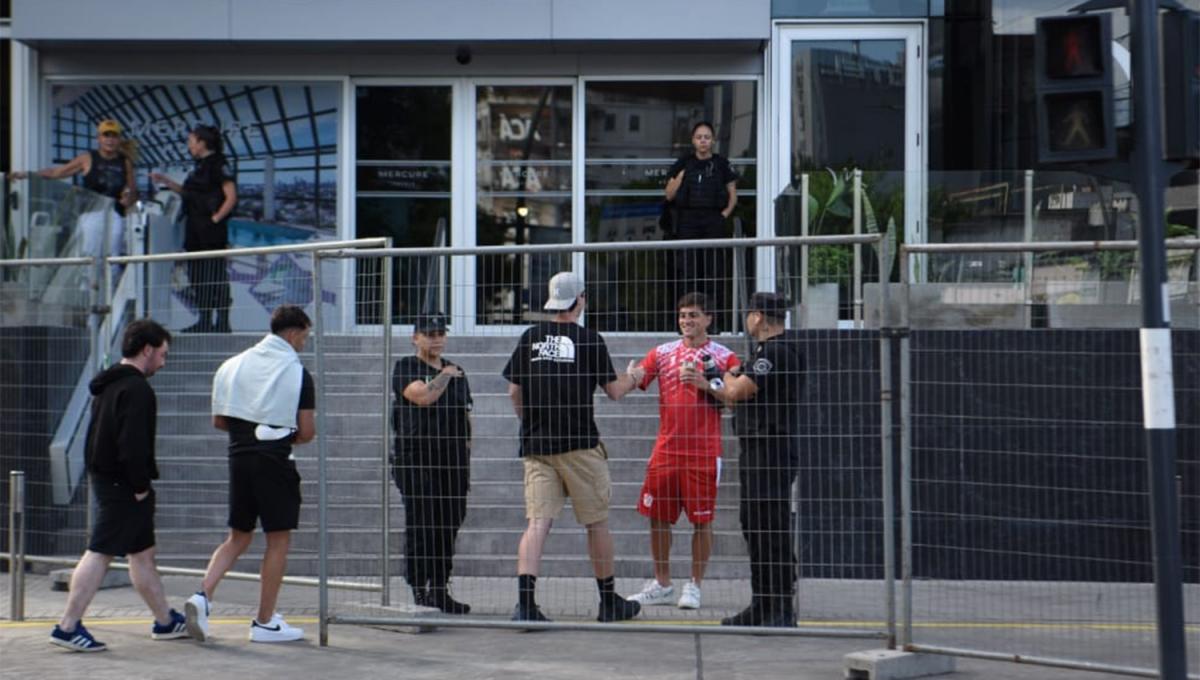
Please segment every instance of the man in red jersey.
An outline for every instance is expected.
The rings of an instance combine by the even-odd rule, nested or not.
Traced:
[[[630,598],[644,605],[676,603],[680,609],[699,609],[701,602],[701,585],[712,547],[711,523],[714,517],[722,447],[721,440],[720,403],[708,395],[701,386],[740,364],[732,350],[711,340],[706,333],[713,319],[707,298],[703,293],[693,292],[682,296],[677,305],[679,325],[683,338],[657,346],[649,352],[641,364],[646,373],[639,386],[644,390],[657,378],[659,382],[660,427],[637,507],[651,522],[651,547],[655,578],[647,581],[642,591]],[[673,525],[684,510],[693,526],[691,580],[685,584],[677,600],[670,573],[670,553]]]

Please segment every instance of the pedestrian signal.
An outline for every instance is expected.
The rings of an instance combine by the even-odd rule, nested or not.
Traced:
[[[1107,160],[1115,157],[1116,147],[1113,120],[1113,99],[1110,18],[1107,14],[1038,18],[1035,45],[1038,142],[1038,160],[1044,163],[1073,162]]]

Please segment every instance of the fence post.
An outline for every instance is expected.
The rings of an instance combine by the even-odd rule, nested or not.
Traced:
[[[1027,244],[1033,241],[1033,208],[1034,170],[1026,170],[1024,174],[1023,230],[1023,239]],[[1032,287],[1034,255],[1032,251],[1026,251],[1023,255],[1024,313],[1025,328],[1032,328]]]
[[[900,383],[899,387],[900,429],[900,467],[901,555],[901,613],[900,643],[901,648],[912,643],[912,581],[913,577],[912,534],[911,455],[911,420],[910,341],[909,332],[904,332],[900,338]],[[903,298],[901,302],[901,327],[907,331],[909,327],[909,255],[906,249],[901,245],[900,254],[902,289]]]
[[[800,247],[800,299],[804,313],[803,326],[808,328],[809,308],[808,286],[809,282],[809,246],[806,241]],[[809,190],[809,173],[802,173],[800,177],[800,235],[806,238],[809,234],[809,208],[808,204]]]
[[[383,258],[381,282],[382,290],[382,314],[381,323],[383,346],[382,388],[381,459],[381,525],[382,529],[381,572],[381,606],[390,606],[390,533],[391,529],[390,514],[390,415],[391,407],[389,391],[392,347],[392,273],[393,261],[391,256]],[[386,247],[391,248],[390,236]]]
[[[318,462],[318,581],[319,609],[319,646],[328,646],[328,622],[329,614],[328,591],[328,527],[327,504],[327,440],[325,412],[329,407],[325,397],[326,377],[324,369],[324,332],[321,263],[319,251],[312,251],[311,258],[314,310],[315,344],[314,352],[315,356],[317,409],[316,417]]]
[[[854,324],[856,328],[861,328],[863,324],[862,275],[862,244],[855,243],[853,247],[853,280],[852,284]],[[862,169],[855,168],[853,175],[853,232],[855,236],[861,235],[862,231]]]
[[[880,277],[878,330],[880,335],[880,411],[881,423],[880,440],[881,454],[883,541],[883,569],[885,593],[886,622],[889,649],[894,649],[896,644],[895,570],[895,515],[893,482],[894,474],[893,417],[892,348],[895,331],[891,323],[888,269],[886,265],[891,261],[887,238],[883,238],[878,246]]]
[[[9,509],[9,560],[10,582],[10,621],[24,621],[24,612],[25,591],[24,584],[25,560],[25,472],[14,470],[10,472]]]

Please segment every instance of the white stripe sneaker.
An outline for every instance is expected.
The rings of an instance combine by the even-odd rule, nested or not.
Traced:
[[[644,606],[648,605],[671,604],[674,598],[674,585],[663,586],[655,579],[650,579],[645,584],[642,591],[628,598],[631,601],[637,602]]]
[[[201,590],[189,597],[185,604],[186,626],[191,637],[202,642],[206,641],[209,636],[209,626],[208,619],[211,607],[211,602]]]
[[[678,608],[690,610],[699,609],[701,605],[701,591],[699,586],[694,581],[690,581],[682,587],[681,594],[677,604]]]
[[[261,624],[256,619],[252,620],[249,636],[250,642],[285,642],[301,640],[303,636],[303,630],[288,625],[277,612],[268,624]]]

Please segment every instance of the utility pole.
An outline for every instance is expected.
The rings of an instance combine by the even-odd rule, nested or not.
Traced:
[[[1142,312],[1140,339],[1144,433],[1148,458],[1160,677],[1164,680],[1186,680],[1187,668],[1184,636],[1180,523],[1175,482],[1176,466],[1176,434],[1169,310],[1166,280],[1164,193],[1166,170],[1163,158],[1162,112],[1159,59],[1159,0],[1128,0],[1132,48],[1132,102],[1134,114],[1134,149],[1130,160],[1139,205]]]

